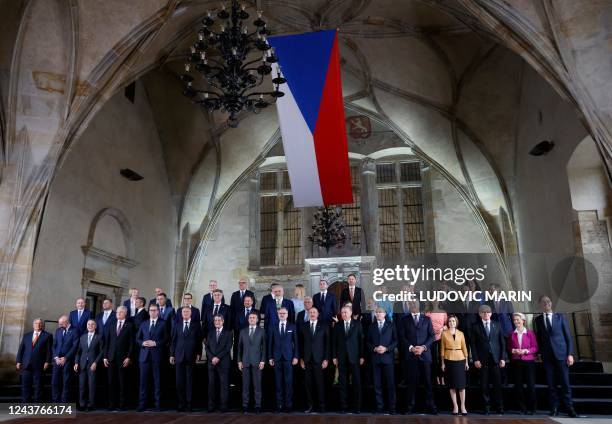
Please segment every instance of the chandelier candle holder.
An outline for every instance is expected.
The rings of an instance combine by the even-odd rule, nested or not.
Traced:
[[[272,64],[279,61],[266,38],[272,33],[268,30],[261,11],[257,11],[257,18],[252,22],[253,28],[252,33],[246,23],[250,16],[246,9],[246,5],[234,0],[222,4],[215,16],[211,10],[203,20],[197,34],[197,41],[192,45],[185,66],[185,73],[180,76],[185,85],[183,94],[197,104],[210,111],[220,110],[229,114],[227,122],[229,127],[236,127],[238,123],[238,114],[243,110],[258,113],[284,95],[279,86],[287,82],[280,71],[272,78],[273,91],[258,91],[258,87],[263,83],[266,76],[272,73]],[[207,83],[207,89],[199,89],[194,74]]]
[[[315,222],[312,226],[312,233],[308,236],[308,240],[314,244],[325,249],[327,255],[331,247],[342,248],[345,244],[347,236],[344,230],[345,224],[341,218],[342,212],[342,207],[325,206],[327,207],[320,207],[314,215]]]

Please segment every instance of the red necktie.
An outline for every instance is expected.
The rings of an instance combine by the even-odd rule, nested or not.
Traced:
[[[37,333],[32,341],[32,347],[34,347],[39,337],[39,333],[38,335]]]

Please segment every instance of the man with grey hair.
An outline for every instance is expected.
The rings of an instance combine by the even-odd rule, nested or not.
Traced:
[[[470,346],[474,365],[478,370],[480,378],[480,382],[485,414],[490,414],[490,403],[489,380],[492,380],[494,395],[498,414],[503,414],[503,406],[501,385],[501,369],[505,367],[507,356],[505,339],[502,328],[498,322],[491,320],[492,311],[489,305],[484,304],[479,307],[479,312],[480,320],[473,324],[471,328]]]
[[[70,324],[68,316],[63,315],[58,318],[58,327],[56,331],[54,339],[52,356],[53,360],[52,385],[52,400],[56,403],[69,403],[69,392],[70,382],[73,374],[72,370],[78,344],[79,335],[77,329]]]
[[[279,317],[278,313],[281,308],[286,308],[288,315],[287,320],[293,324],[295,321],[295,315],[293,302],[289,299],[284,298],[284,290],[283,285],[277,284],[273,287],[272,294],[272,300],[267,302],[266,310],[264,311],[265,315],[264,320],[264,327],[267,331],[279,323]]]
[[[51,363],[53,336],[44,330],[44,321],[40,318],[35,318],[32,323],[33,331],[26,333],[23,337],[19,346],[16,361],[16,369],[21,373],[22,398],[22,402],[41,402],[41,396],[43,375]]]
[[[304,310],[298,313],[296,319],[296,324],[299,335],[302,327],[301,326],[308,323],[309,319],[309,311],[314,305],[313,299],[309,296],[305,296],[303,300],[304,304]]]
[[[213,295],[214,291],[218,289],[218,284],[217,280],[211,279],[208,286],[209,288],[209,292],[203,296],[200,310],[202,319],[203,320],[206,313],[209,307],[210,307],[214,304],[214,300]],[[221,303],[225,304],[225,300],[223,295]],[[204,328],[204,323],[202,323],[202,328]]]
[[[128,308],[124,306],[119,306],[116,311],[116,319],[108,329],[103,358],[104,365],[108,370],[108,389],[109,409],[125,409],[127,401],[127,389],[129,382],[129,373],[131,368],[132,360],[135,356],[138,348],[134,341],[137,330],[134,323],[127,318]]]

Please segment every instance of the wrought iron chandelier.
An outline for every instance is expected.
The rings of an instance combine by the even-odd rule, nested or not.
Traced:
[[[183,94],[209,111],[220,110],[229,114],[227,122],[230,127],[236,127],[238,123],[237,114],[243,110],[258,113],[284,95],[278,87],[286,81],[279,70],[272,80],[274,91],[258,91],[257,89],[264,81],[264,77],[272,73],[271,64],[278,61],[273,49],[266,40],[271,33],[262,17],[262,11],[257,11],[257,18],[251,24],[255,27],[251,33],[246,23],[250,16],[246,9],[246,5],[235,0],[231,0],[229,6],[224,2],[221,8],[216,14],[220,25],[213,18],[213,12],[209,11],[198,31],[198,40],[193,44],[185,66],[185,73],[180,77],[186,85]],[[196,88],[196,81],[192,73],[194,69],[208,85],[207,89]]]
[[[343,208],[339,207],[325,206],[327,207],[320,207],[314,215],[315,222],[312,226],[313,232],[308,236],[308,240],[320,247],[325,248],[327,255],[332,247],[342,248],[346,242],[347,236],[344,230],[345,225],[341,217]]]

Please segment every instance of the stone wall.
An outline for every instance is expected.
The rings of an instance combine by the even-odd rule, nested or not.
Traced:
[[[85,257],[82,247],[88,244],[91,235],[91,247],[113,255],[110,260],[103,260],[104,253],[87,259],[99,273],[91,279],[111,285],[113,294],[122,299],[127,297],[127,287],[138,287],[147,299],[152,297],[154,287],[162,287],[172,293],[174,277],[174,258],[177,235],[177,213],[173,206],[158,136],[144,87],[139,83],[136,87],[136,96],[134,105],[119,91],[101,110],[68,154],[63,165],[57,172],[50,189],[35,253],[32,279],[28,299],[28,308],[25,329],[29,328],[31,319],[38,316],[55,321],[59,315],[74,308],[74,299],[84,294],[86,288],[82,286]],[[130,181],[120,175],[119,170],[128,167],[144,177],[142,181]],[[103,214],[93,232],[94,219],[104,209],[117,210],[116,214]],[[110,287],[96,286],[89,289],[100,293]],[[118,282],[120,287],[112,286]]]

